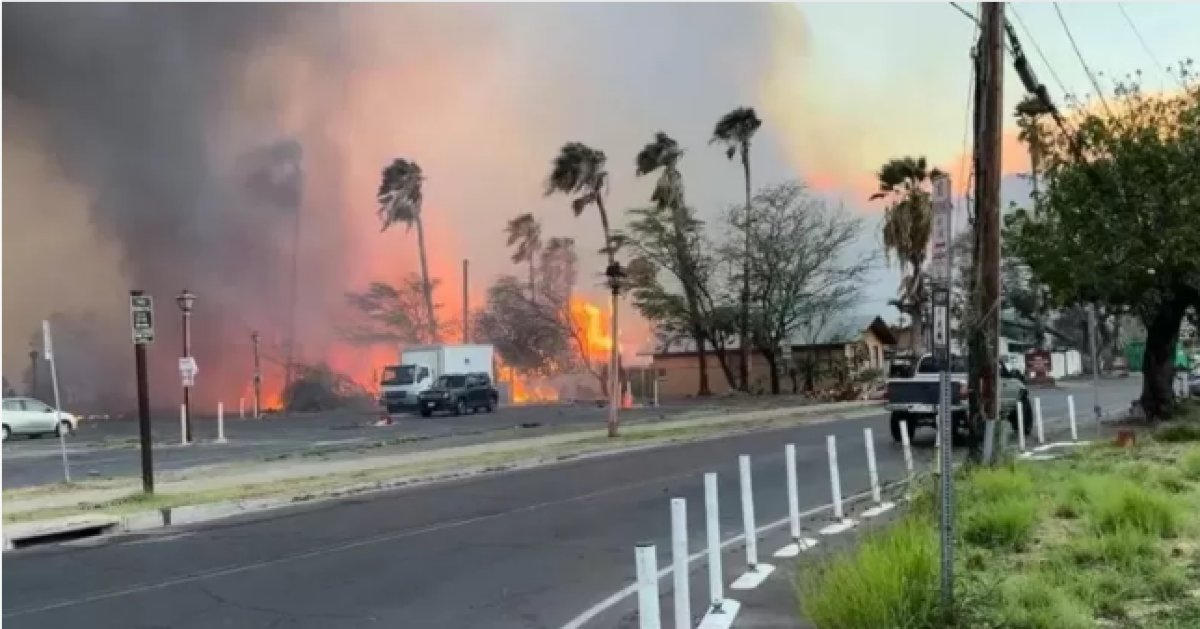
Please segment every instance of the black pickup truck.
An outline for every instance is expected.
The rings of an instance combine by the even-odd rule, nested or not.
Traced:
[[[435,411],[448,411],[456,415],[462,415],[468,411],[475,412],[482,409],[490,413],[498,406],[498,390],[492,386],[490,376],[485,373],[472,373],[468,374],[449,374],[439,377],[431,388],[420,393],[418,398],[419,410],[422,417],[430,417]]]

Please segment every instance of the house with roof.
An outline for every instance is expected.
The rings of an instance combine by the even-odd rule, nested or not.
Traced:
[[[891,327],[879,316],[850,316],[842,319],[804,326],[785,344],[779,348],[777,362],[780,366],[782,392],[789,393],[818,389],[839,377],[852,376],[868,369],[877,369],[886,374],[888,358],[897,341]],[[691,342],[678,340],[658,347],[651,358],[651,366],[659,380],[659,395],[663,398],[695,396],[699,388],[699,355]],[[707,347],[706,356],[710,390],[715,395],[730,394],[735,388],[726,376],[716,352]],[[750,370],[751,391],[770,392],[769,364],[760,351],[751,351]],[[739,358],[738,346],[726,347],[726,364],[736,378]]]

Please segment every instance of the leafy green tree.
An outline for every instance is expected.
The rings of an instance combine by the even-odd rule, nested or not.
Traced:
[[[641,177],[659,170],[660,174],[650,198],[652,208],[631,210],[635,218],[627,232],[631,242],[636,241],[643,260],[653,265],[644,268],[648,271],[658,266],[672,271],[683,293],[682,304],[676,302],[654,275],[639,274],[639,284],[634,295],[634,304],[648,319],[663,322],[680,322],[697,349],[699,380],[697,396],[711,396],[705,338],[698,283],[699,232],[701,225],[685,202],[683,179],[677,165],[683,153],[677,142],[662,132],[657,132],[653,141],[644,146],[636,158],[636,174]]]
[[[710,142],[725,145],[727,158],[740,157],[744,178],[744,191],[745,197],[744,212],[748,215],[750,211],[752,193],[750,159],[751,140],[762,124],[754,109],[749,107],[739,107],[722,116],[716,124]],[[748,229],[750,221],[741,221],[748,228],[744,231],[745,247],[742,253],[742,258],[740,306],[739,377],[742,390],[749,390],[750,317],[749,278],[750,237]]]
[[[886,256],[896,255],[905,274],[902,278],[898,301],[893,303],[899,310],[911,318],[913,349],[918,353],[924,349],[924,314],[926,302],[928,298],[924,265],[932,229],[932,205],[929,185],[930,179],[940,173],[935,169],[929,170],[925,157],[906,157],[888,160],[876,175],[880,189],[869,198],[889,200],[883,223],[883,237]]]
[[[429,275],[422,217],[423,189],[423,175],[418,163],[401,158],[397,158],[383,170],[377,197],[379,205],[378,213],[381,219],[383,230],[387,230],[392,224],[403,223],[408,230],[415,226],[417,231],[423,298],[425,310],[425,323],[434,343],[439,340],[441,332],[438,325],[433,299],[433,284]]]
[[[1115,91],[1110,114],[1079,109],[1072,114],[1074,134],[1048,129],[1042,166],[1045,187],[1037,213],[1019,209],[1007,219],[1007,238],[1058,305],[1089,303],[1128,309],[1140,317],[1147,330],[1141,405],[1149,419],[1165,417],[1172,404],[1173,351],[1187,307],[1200,303],[1200,148],[1200,86],[1186,63],[1181,74],[1186,89],[1169,95],[1145,95],[1134,81],[1121,82]]]
[[[535,261],[542,247],[540,222],[535,219],[531,213],[524,213],[509,220],[506,226],[507,246],[515,248],[510,259],[515,263],[528,263],[529,294],[532,298],[536,294],[535,279]]]

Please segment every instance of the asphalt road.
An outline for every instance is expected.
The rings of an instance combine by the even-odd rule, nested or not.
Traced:
[[[207,526],[179,527],[155,534],[102,539],[91,546],[65,545],[12,552],[4,557],[4,621],[5,627],[174,628],[245,627],[463,627],[558,627],[633,580],[633,546],[640,541],[656,541],[664,566],[669,557],[669,497],[688,498],[691,551],[703,548],[703,472],[720,473],[722,529],[728,538],[741,528],[736,474],[738,454],[751,454],[759,523],[781,519],[786,512],[783,443],[796,443],[802,509],[828,502],[825,435],[837,434],[843,486],[847,495],[867,487],[861,429],[873,426],[882,477],[898,478],[903,460],[881,417],[866,417],[576,461],[547,467],[383,493],[242,517]],[[595,619],[595,627],[612,627],[628,616],[635,602],[626,598]],[[693,585],[694,610],[703,611],[704,587]],[[1104,392],[1113,405],[1127,395],[1119,385]],[[734,575],[739,561],[735,549],[726,557],[727,571]],[[930,443],[931,431],[918,436],[918,443]],[[1048,415],[1057,407],[1048,400],[1042,404]],[[1050,424],[1049,433],[1064,431],[1062,424]]]
[[[513,428],[528,427],[531,434],[561,426],[601,426],[605,420],[605,409],[593,406],[546,406],[504,407],[494,413],[455,417],[440,415],[427,419],[411,415],[396,415],[393,426],[375,426],[376,413],[335,412],[316,415],[272,416],[259,420],[226,419],[227,444],[215,444],[217,430],[214,416],[197,416],[193,429],[195,444],[180,447],[179,419],[162,418],[151,425],[156,444],[154,459],[156,473],[235,462],[269,459],[314,448],[349,448],[378,441],[402,438],[429,440],[458,436],[476,436],[480,439],[511,438]],[[72,479],[130,477],[140,475],[137,423],[125,420],[84,421],[78,433],[67,439]],[[55,483],[64,479],[58,439],[47,437],[39,439],[16,438],[3,445],[3,488],[8,489]],[[777,397],[739,400],[681,400],[656,409],[637,408],[621,412],[625,420],[658,420],[701,407],[749,408],[781,403]],[[1091,387],[1073,382],[1071,388],[1039,391],[1046,416],[1066,415],[1065,392],[1074,392],[1079,418],[1091,416]],[[1101,401],[1106,406],[1134,398],[1140,389],[1140,378],[1105,381]]]

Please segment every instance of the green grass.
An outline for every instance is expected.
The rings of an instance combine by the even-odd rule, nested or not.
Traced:
[[[1169,443],[1191,442],[1200,441],[1200,424],[1192,422],[1171,422],[1156,431],[1154,436],[1156,440]]]
[[[963,539],[972,545],[994,549],[1022,550],[1029,543],[1038,515],[1036,505],[1030,498],[1007,497],[994,502],[980,504],[964,511],[960,518]]]
[[[1183,475],[1188,479],[1194,481],[1200,481],[1200,448],[1187,453],[1179,460],[1179,468]]]
[[[1121,480],[1116,482],[1105,491],[1091,497],[1091,520],[1100,533],[1111,533],[1127,527],[1162,538],[1172,538],[1178,534],[1183,518],[1180,506],[1172,497],[1162,492],[1138,485],[1130,481]]]
[[[879,628],[910,629],[936,626],[938,586],[938,553],[934,529],[929,521],[917,516],[906,516],[891,528],[865,538],[854,550],[802,571],[798,578],[798,592],[804,614],[823,629],[875,629]]]
[[[1105,626],[1134,629],[1200,627],[1200,514],[1200,444],[1193,442],[1164,442],[1143,436],[1136,447],[1117,448],[1104,444],[1078,448],[1056,461],[1007,465],[956,473],[957,539],[955,622],[942,622],[935,602],[920,615],[898,597],[898,584],[876,585],[873,580],[904,577],[884,567],[903,553],[892,547],[887,554],[861,547],[832,559],[832,563],[800,580],[800,608],[818,629],[869,627],[927,627],[931,629],[1066,629]],[[937,533],[931,517],[938,509],[930,483],[917,489],[905,519],[924,524],[924,534],[930,538]]]

